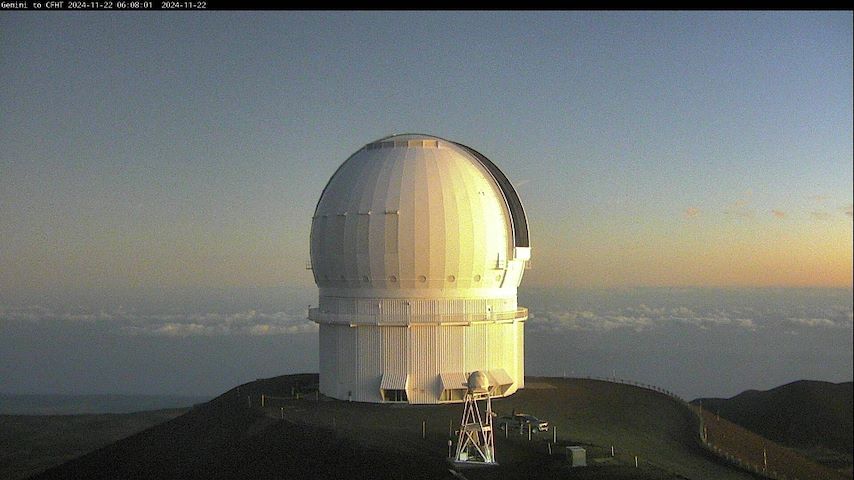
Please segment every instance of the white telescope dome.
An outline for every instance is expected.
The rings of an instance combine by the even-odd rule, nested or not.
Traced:
[[[506,295],[509,288],[515,291],[522,276],[504,281],[508,259],[529,259],[527,220],[517,194],[501,171],[485,157],[469,147],[429,135],[407,134],[387,137],[368,144],[349,157],[334,174],[323,191],[312,220],[310,249],[313,273],[322,295],[341,295],[349,297],[463,297],[473,295],[490,297]]]
[[[517,303],[517,290],[531,255],[527,220],[518,195],[504,174],[487,157],[464,145],[429,135],[409,134],[387,137],[367,144],[344,161],[325,186],[313,215],[310,239],[311,267],[319,292],[317,308],[309,308],[309,318],[319,324],[319,392],[330,397],[352,401],[430,404],[464,401],[469,387],[484,391],[488,387],[492,396],[507,396],[524,387],[524,325],[529,312]]]

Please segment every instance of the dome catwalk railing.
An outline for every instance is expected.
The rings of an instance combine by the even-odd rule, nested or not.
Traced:
[[[434,325],[465,326],[488,323],[510,323],[527,320],[528,316],[528,309],[523,307],[515,310],[500,312],[465,313],[455,314],[348,314],[323,312],[318,308],[310,308],[308,312],[308,319],[317,323],[359,326],[363,325],[368,326],[372,325],[385,326],[416,326]]]

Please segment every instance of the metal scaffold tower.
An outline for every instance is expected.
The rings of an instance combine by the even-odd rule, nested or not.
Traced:
[[[492,424],[491,392],[488,377],[484,372],[475,371],[468,378],[464,409],[460,427],[454,463],[461,466],[486,466],[497,465],[495,458],[494,435]],[[485,410],[483,418],[478,404],[478,400],[485,400]]]

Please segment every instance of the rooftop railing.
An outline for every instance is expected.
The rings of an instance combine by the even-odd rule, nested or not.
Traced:
[[[369,325],[394,326],[431,325],[456,325],[465,326],[486,323],[512,323],[518,321],[525,321],[528,317],[528,308],[521,307],[511,311],[457,314],[348,314],[323,312],[318,308],[310,308],[308,316],[309,320],[319,323],[348,325],[352,326]]]

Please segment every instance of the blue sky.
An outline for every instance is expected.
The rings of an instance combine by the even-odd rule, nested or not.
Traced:
[[[0,258],[0,292],[113,288],[312,284],[303,267],[308,256],[309,218],[322,187],[335,168],[361,145],[387,134],[418,130],[469,144],[494,160],[517,185],[531,221],[535,267],[526,280],[541,286],[705,285],[724,286],[851,286],[852,120],[852,17],[847,12],[630,12],[585,13],[377,12],[185,12],[141,14],[3,14],[0,18],[0,79],[2,83],[0,133],[0,231],[5,239]]]

